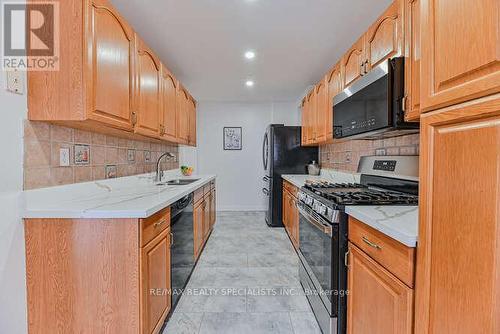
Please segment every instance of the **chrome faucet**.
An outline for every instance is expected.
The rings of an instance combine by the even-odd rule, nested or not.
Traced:
[[[175,159],[175,155],[169,152],[167,152],[163,154],[158,158],[156,168],[156,173],[155,182],[161,182],[163,175],[163,171],[159,170],[161,169],[161,161],[166,157]]]

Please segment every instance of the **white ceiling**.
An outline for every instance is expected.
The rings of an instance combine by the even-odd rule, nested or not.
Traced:
[[[146,42],[152,47],[171,70],[199,101],[235,101],[248,102],[297,101],[309,85],[315,84],[338,59],[384,10],[393,0],[112,0],[112,2]],[[242,55],[248,49],[255,50],[257,57],[250,63]],[[247,88],[245,82],[249,78],[255,81],[255,87]]]

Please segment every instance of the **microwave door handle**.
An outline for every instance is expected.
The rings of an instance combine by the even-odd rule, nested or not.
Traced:
[[[300,214],[304,216],[309,223],[321,231],[325,234],[332,236],[332,228],[331,226],[327,226],[321,223],[300,207],[298,203],[297,202],[296,206]]]

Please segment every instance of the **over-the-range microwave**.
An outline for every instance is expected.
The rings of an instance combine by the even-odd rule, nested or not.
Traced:
[[[339,139],[349,137],[356,139],[375,139],[399,136],[419,132],[419,123],[406,122],[404,118],[403,104],[404,93],[404,58],[399,57],[385,61],[374,68],[340,93],[334,97],[333,106],[333,126],[334,138]]]

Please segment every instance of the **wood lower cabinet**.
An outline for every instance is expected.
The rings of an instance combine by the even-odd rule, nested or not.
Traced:
[[[294,186],[286,181],[283,181],[284,185],[283,187],[282,204],[282,218],[284,226],[295,248],[299,248],[299,215],[298,210],[296,206],[297,201],[296,194],[298,189]]]
[[[213,229],[214,226],[216,221],[216,192],[215,188],[212,188],[211,190],[210,203],[210,229]]]
[[[408,121],[418,121],[420,117],[420,73],[421,69],[420,24],[420,0],[406,0],[405,15],[406,19],[405,24],[405,98],[403,106],[405,110],[405,119]]]
[[[209,237],[212,230],[215,224],[216,215],[215,210],[215,181],[197,190],[194,195],[195,200],[193,216],[194,214],[194,252],[196,260],[199,257],[204,246]],[[205,188],[208,190],[205,192]]]
[[[421,106],[423,111],[427,111],[492,94],[500,91],[500,21],[499,17],[500,5],[499,0],[438,0],[420,0],[421,6],[421,44],[422,49]]]
[[[353,334],[411,334],[413,330],[413,291],[392,274],[354,245],[350,243],[349,248],[348,287],[349,292],[348,299],[347,321],[348,333]]]
[[[171,235],[169,227],[163,232],[141,249],[141,282],[142,302],[143,308],[141,308],[142,314],[142,333],[159,333],[165,319],[171,308],[171,295],[168,293],[171,287],[170,256]]]
[[[419,248],[417,254],[416,299],[416,317],[415,326],[417,334],[450,333],[500,333],[500,213],[499,209],[500,197],[500,93],[490,96],[444,109],[434,113],[422,114],[421,121],[420,196]],[[462,1],[462,6],[468,7],[469,1]],[[473,14],[478,9],[468,8]],[[483,6],[491,3],[484,0]]]
[[[29,333],[116,333],[145,334],[158,333],[171,307],[170,282],[170,207],[146,219],[25,219],[26,267],[28,329]]]
[[[137,92],[136,97],[137,101],[136,110],[134,111],[136,120],[135,125],[135,132],[141,134],[152,137],[158,137],[161,135],[160,130],[162,109],[161,111],[161,100],[162,96],[161,85],[161,65],[158,59],[151,49],[149,49],[145,43],[141,41],[139,37],[136,37],[137,45],[136,69],[137,77]]]
[[[163,70],[164,66],[152,50],[145,44],[108,0],[60,0],[59,5],[60,18],[59,71],[28,71],[28,119],[34,121],[45,121],[65,126],[127,138],[140,139],[152,138],[176,143],[180,142],[191,145],[196,145],[196,127],[192,107],[184,106],[178,109],[170,90],[178,91],[178,84],[172,76],[170,83],[167,75]],[[181,129],[177,129],[179,116],[183,120]],[[184,88],[195,107],[197,103]]]

